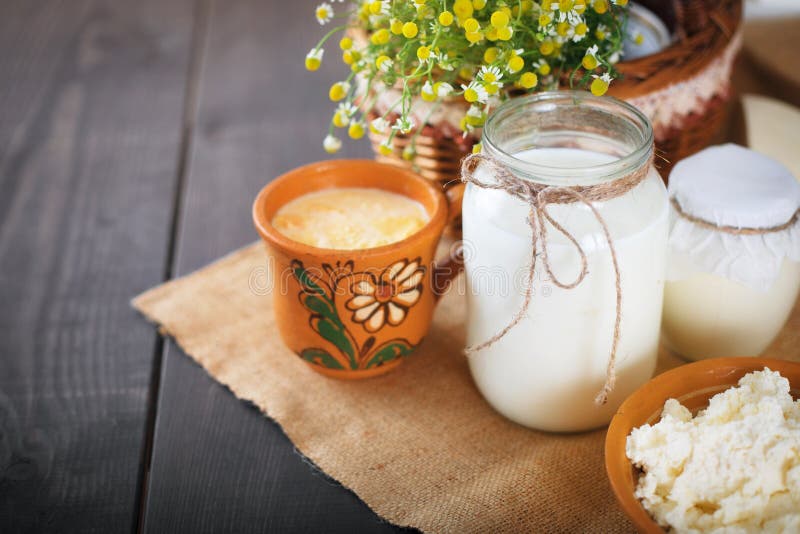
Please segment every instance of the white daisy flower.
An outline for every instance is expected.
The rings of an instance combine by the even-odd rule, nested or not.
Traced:
[[[306,59],[314,59],[320,61],[322,61],[324,53],[324,49],[322,48],[316,48],[318,49],[313,49],[308,52],[306,56]]]
[[[380,71],[385,72],[389,72],[393,65],[393,60],[392,60],[385,56],[378,59],[378,67]]]
[[[442,97],[440,98],[446,97],[453,93],[454,89],[449,83],[445,82],[438,82],[434,85],[434,89],[436,92],[437,96]]]
[[[329,3],[325,2],[320,4],[316,8],[315,13],[317,20],[320,25],[324,25],[330,21],[333,18],[334,12],[332,7]]]
[[[468,109],[467,116],[470,117],[481,118],[483,115],[483,111],[480,107],[473,105]]]
[[[477,102],[482,103],[486,103],[488,99],[488,93],[482,84],[473,80],[469,85],[461,85],[461,87],[464,92],[464,97],[467,102],[473,103]]]
[[[341,140],[337,138],[332,135],[327,135],[323,142],[323,147],[326,152],[333,154],[339,151],[342,144]]]
[[[399,117],[391,129],[398,131],[403,134],[409,134],[414,127],[414,123],[410,118],[406,117]]]
[[[442,70],[450,71],[454,70],[454,66],[452,62],[446,53],[441,53],[438,59],[439,63],[438,64],[439,68],[444,69]]]
[[[427,97],[431,100],[434,100],[436,96],[434,92],[433,86],[430,81],[426,81],[423,85],[421,89],[421,93],[423,97]]]
[[[337,112],[340,112],[347,117],[351,117],[357,112],[358,108],[351,103],[343,103],[339,104],[337,108]]]
[[[484,82],[493,84],[501,79],[502,79],[503,75],[499,68],[496,66],[482,66],[477,76]]]
[[[379,134],[385,132],[389,125],[387,121],[382,117],[378,117],[370,122],[370,128],[373,133]]]

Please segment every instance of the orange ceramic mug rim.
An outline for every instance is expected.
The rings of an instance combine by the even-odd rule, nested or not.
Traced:
[[[336,259],[349,259],[354,252],[373,254],[390,253],[431,237],[430,233],[441,234],[448,219],[448,213],[451,209],[445,193],[430,181],[409,170],[392,165],[364,159],[340,159],[311,163],[291,170],[279,176],[263,187],[256,197],[252,209],[252,216],[257,230],[262,238],[284,249],[312,255],[332,256]],[[407,194],[394,191],[381,185],[390,181],[400,179],[411,181],[426,190],[435,203],[433,213],[429,213],[430,218],[424,226],[404,239],[383,246],[355,249],[337,249],[317,247],[294,240],[284,235],[274,227],[266,213],[266,203],[271,194],[288,182],[298,179],[305,175],[326,173],[345,172],[354,167],[370,168],[375,170],[374,184],[368,186],[403,195],[413,200],[419,199]],[[302,194],[338,187],[356,187],[348,185],[339,185],[331,181],[330,185],[307,190]]]

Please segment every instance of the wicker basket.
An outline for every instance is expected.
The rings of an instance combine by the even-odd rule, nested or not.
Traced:
[[[743,0],[639,0],[640,3],[658,15],[677,38],[673,44],[659,53],[616,65],[624,77],[613,84],[609,94],[628,101],[643,110],[653,121],[656,142],[657,166],[665,179],[675,162],[704,148],[714,140],[725,121],[731,90],[730,84],[732,65],[741,43],[739,31]],[[393,153],[388,156],[380,155],[377,146],[386,139],[384,135],[369,134],[377,159],[416,170],[423,176],[441,182],[445,187],[458,181],[459,162],[478,138],[462,138],[455,129],[425,124],[420,132],[394,136]],[[416,133],[417,154],[412,162],[402,159],[402,152]],[[450,101],[442,105],[464,107],[463,101]]]

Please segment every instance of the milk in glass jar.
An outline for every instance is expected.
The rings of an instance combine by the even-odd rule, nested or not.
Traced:
[[[467,183],[463,204],[463,230],[468,302],[467,340],[470,370],[479,390],[497,411],[521,425],[548,431],[581,431],[605,425],[625,398],[652,376],[656,362],[662,304],[668,225],[668,201],[664,184],[653,167],[653,134],[649,120],[635,108],[615,99],[565,91],[514,98],[500,106],[489,118],[482,133],[482,152],[465,160],[461,178]]]

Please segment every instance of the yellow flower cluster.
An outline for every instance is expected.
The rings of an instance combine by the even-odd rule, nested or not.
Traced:
[[[335,129],[345,129],[351,138],[360,139],[368,131],[386,136],[380,152],[391,154],[395,135],[410,136],[411,140],[402,156],[407,159],[414,158],[416,137],[421,129],[414,118],[424,125],[426,118],[414,112],[420,101],[427,102],[428,116],[446,99],[461,98],[470,104],[460,123],[464,134],[476,136],[490,109],[500,101],[521,92],[557,88],[566,82],[588,88],[596,95],[604,95],[615,76],[614,64],[619,57],[627,0],[360,0],[344,13],[336,14],[332,3],[318,4],[315,10],[317,21],[324,26],[338,16],[346,22],[332,29],[306,54],[305,65],[310,72],[319,69],[323,60],[324,45],[335,34],[344,33],[339,42],[342,62],[349,67],[349,75],[329,88],[329,99],[339,103],[331,120],[324,146],[330,153],[342,146]],[[396,103],[387,109],[377,106],[378,96],[388,90],[400,92]]]

